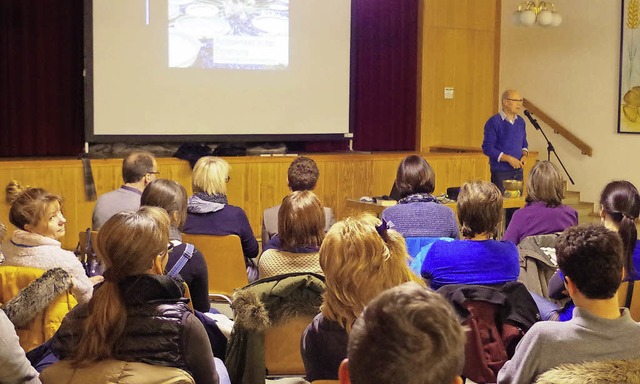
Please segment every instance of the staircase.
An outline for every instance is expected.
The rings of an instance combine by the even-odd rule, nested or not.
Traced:
[[[563,201],[564,204],[570,206],[575,209],[578,213],[578,223],[581,224],[592,223],[596,223],[600,222],[600,217],[598,213],[594,211],[594,204],[590,202],[582,202],[580,199],[580,192],[564,190],[565,198]]]

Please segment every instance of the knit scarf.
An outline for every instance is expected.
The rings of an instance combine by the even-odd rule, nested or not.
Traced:
[[[223,194],[216,194],[212,195],[202,192],[198,192],[193,195],[193,196],[205,201],[222,204],[228,204],[227,196]]]
[[[437,202],[436,198],[429,194],[425,193],[419,193],[415,194],[409,195],[403,198],[398,201],[398,204],[403,204],[419,202],[433,202],[437,203]]]

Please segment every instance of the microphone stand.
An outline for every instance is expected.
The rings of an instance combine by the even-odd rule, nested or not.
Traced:
[[[535,118],[532,116],[528,110],[525,110],[524,113],[527,117],[536,130],[540,131],[547,143],[547,160],[550,161],[551,152],[553,152],[557,160],[562,167],[572,185],[576,185],[574,181],[556,152],[555,148],[542,129]]]

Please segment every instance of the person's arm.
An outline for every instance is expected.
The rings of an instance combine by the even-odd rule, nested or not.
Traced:
[[[263,212],[263,217],[261,229],[261,237],[262,249],[264,250],[266,247],[270,239],[269,234],[266,227],[265,220],[265,215]]]
[[[511,242],[517,245],[521,240],[522,235],[520,230],[522,227],[520,216],[518,213],[518,210],[516,210],[513,215],[511,220],[503,235],[502,240]]]
[[[208,283],[208,268],[204,257],[200,251],[196,249],[194,252],[192,259],[188,262],[193,264],[193,268],[190,269],[194,271],[190,287],[191,299],[195,310],[205,313],[210,310],[209,290]]]
[[[240,208],[237,209],[239,210],[238,219],[239,231],[242,244],[243,251],[245,258],[253,258],[257,256],[259,252],[259,246],[251,228],[249,221],[245,212]]]
[[[0,310],[0,383],[15,384],[21,383],[36,384],[41,383],[38,377],[38,372],[32,367],[19,343],[19,339],[13,325],[4,312]]]
[[[214,357],[207,333],[202,323],[193,314],[188,313],[185,320],[184,345],[183,349],[188,368],[197,384],[218,384],[219,380],[214,361]]]
[[[64,269],[71,275],[73,284],[71,291],[79,304],[88,303],[92,296],[94,283],[87,275],[82,265],[72,252],[65,252],[65,265]]]
[[[491,159],[495,159],[496,161],[500,161],[502,153],[497,147],[496,149],[497,141],[497,134],[495,125],[493,123],[493,118],[491,118],[485,123],[484,130],[484,136],[482,146],[483,153]]]
[[[509,384],[532,383],[535,378],[540,374],[540,360],[547,357],[540,355],[540,346],[543,341],[538,338],[538,334],[534,325],[518,344],[516,347],[514,355],[511,360],[507,361],[497,375],[497,384]]]

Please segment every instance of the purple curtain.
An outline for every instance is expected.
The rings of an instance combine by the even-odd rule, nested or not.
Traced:
[[[83,82],[82,74],[83,64],[83,0],[0,0],[0,156],[71,156],[81,152],[84,139]],[[354,135],[354,149],[372,151],[415,150],[416,145],[416,123],[418,0],[352,0],[351,97],[350,122]],[[311,151],[346,150],[346,142],[305,143],[304,149]]]
[[[80,153],[83,145],[83,87],[82,20],[82,0],[0,0],[0,156],[68,156]]]

